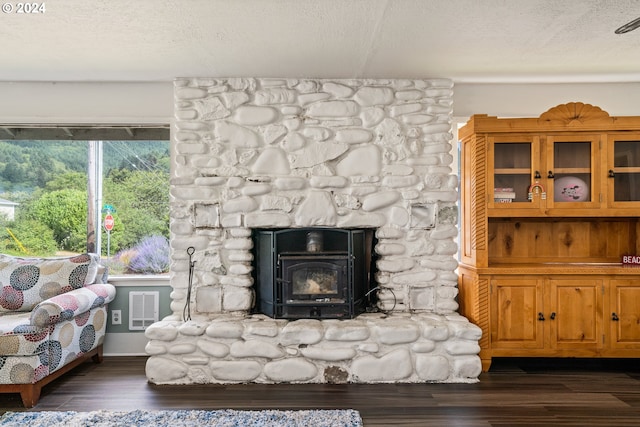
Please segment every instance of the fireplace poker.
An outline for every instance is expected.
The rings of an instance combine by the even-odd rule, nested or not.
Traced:
[[[186,300],[185,306],[183,310],[183,321],[191,321],[191,295],[193,280],[193,274],[195,261],[192,261],[192,257],[196,249],[192,246],[189,246],[186,251],[189,257],[189,269],[188,284]]]

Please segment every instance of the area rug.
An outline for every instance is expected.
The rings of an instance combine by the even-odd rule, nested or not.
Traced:
[[[211,426],[218,427],[360,427],[364,424],[358,412],[354,410],[307,410],[285,411],[273,410],[253,411],[231,410],[226,409],[209,411],[200,410],[152,411],[145,411],[141,410],[131,411],[54,412],[50,411],[36,412],[7,412],[0,419],[0,425],[10,427],[52,427],[56,426],[75,427],[185,427]]]

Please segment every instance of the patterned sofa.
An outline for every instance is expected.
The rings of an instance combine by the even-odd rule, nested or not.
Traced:
[[[116,290],[113,285],[106,283],[107,273],[97,254],[89,253],[70,257],[54,258],[21,258],[0,254],[0,393],[20,393],[25,408],[36,406],[42,387],[91,357],[97,363],[102,362],[102,348],[107,324],[107,304],[114,299]]]

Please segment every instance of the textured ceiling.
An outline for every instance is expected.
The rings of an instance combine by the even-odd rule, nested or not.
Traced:
[[[15,0],[3,0],[15,7],[12,13],[0,13],[0,81],[169,81],[179,77],[402,78],[450,78],[457,82],[640,82],[640,29],[619,36],[613,32],[616,28],[640,16],[640,2],[636,0],[193,0],[176,1],[156,0],[58,0],[45,3],[46,12],[38,14],[17,14]]]

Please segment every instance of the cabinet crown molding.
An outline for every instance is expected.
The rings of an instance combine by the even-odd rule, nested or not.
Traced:
[[[473,134],[490,133],[494,134],[505,133],[512,134],[518,132],[529,133],[552,132],[556,133],[569,132],[595,132],[640,131],[640,123],[639,116],[612,116],[607,112],[599,107],[590,104],[579,102],[570,102],[552,107],[538,117],[513,118],[501,118],[484,114],[476,114],[471,117],[465,126],[461,127],[458,132],[459,138],[463,139]]]
[[[561,104],[554,107],[541,114],[538,121],[553,122],[560,123],[565,125],[578,124],[582,124],[586,122],[592,121],[611,120],[610,115],[599,107],[579,102],[569,102],[571,103]]]

